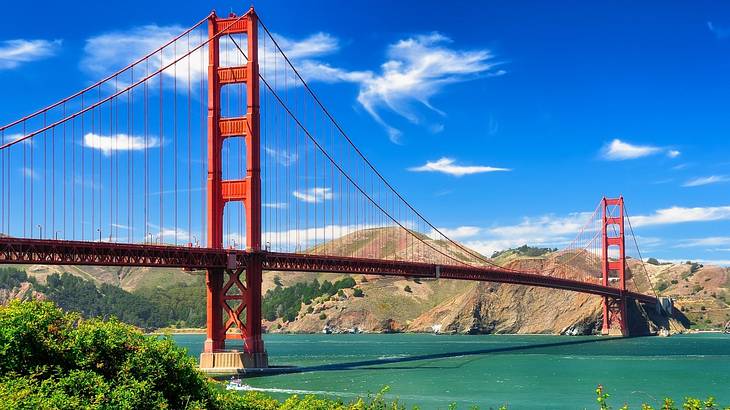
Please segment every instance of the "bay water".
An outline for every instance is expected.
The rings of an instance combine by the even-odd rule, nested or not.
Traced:
[[[712,394],[723,405],[730,406],[730,334],[694,334],[669,337],[612,338],[593,336],[580,337],[541,335],[456,335],[400,334],[297,335],[267,334],[264,338],[271,366],[296,366],[284,374],[244,378],[243,383],[280,399],[295,394],[314,394],[345,401],[377,392],[384,386],[390,386],[386,398],[397,398],[408,406],[417,405],[422,409],[447,409],[452,402],[464,410],[475,404],[482,409],[496,408],[503,404],[512,409],[597,409],[595,387],[601,383],[609,393],[612,406],[616,409],[625,403],[637,409],[643,401],[657,406],[664,396],[670,396],[678,401],[687,396],[707,397]],[[173,335],[174,340],[197,359],[203,346],[204,335]]]

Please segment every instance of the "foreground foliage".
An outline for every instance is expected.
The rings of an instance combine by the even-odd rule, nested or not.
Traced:
[[[0,409],[261,409],[265,410],[346,409],[403,409],[398,402],[386,403],[381,394],[369,399],[346,403],[313,397],[292,397],[282,403],[261,393],[249,392],[243,395],[223,390],[219,384],[211,381],[198,371],[196,361],[170,339],[145,336],[138,329],[117,320],[84,319],[77,313],[66,313],[51,302],[30,301],[26,302],[15,301],[6,306],[0,306]]]
[[[730,406],[724,407],[718,405],[713,397],[709,397],[705,400],[694,398],[686,397],[681,407],[671,398],[666,398],[660,403],[660,407],[656,407],[657,410],[700,410],[704,409],[709,410],[730,410]],[[600,410],[610,410],[611,408],[608,402],[610,396],[605,390],[603,386],[599,385],[596,390],[597,400]],[[641,405],[641,410],[653,410],[656,408],[651,405],[645,403]],[[629,406],[625,404],[619,410],[629,410]]]

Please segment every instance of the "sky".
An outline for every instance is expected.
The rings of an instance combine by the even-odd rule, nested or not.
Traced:
[[[612,2],[608,5],[583,2],[427,2],[255,1],[258,14],[296,56],[296,62],[319,95],[363,152],[418,210],[453,237],[486,254],[522,244],[563,247],[603,196],[623,195],[644,256],[668,260],[697,260],[730,266],[730,5],[724,2]],[[110,11],[105,2],[11,2],[2,6],[6,18],[0,33],[0,123],[7,123],[97,81],[102,68],[125,64],[124,56],[141,53],[199,20],[214,8],[221,14],[245,11],[249,5],[236,2],[165,1],[149,2],[130,0]],[[100,149],[103,141],[89,141]]]

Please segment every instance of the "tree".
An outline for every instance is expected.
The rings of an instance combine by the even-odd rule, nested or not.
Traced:
[[[660,265],[660,263],[657,259],[652,257],[653,258],[649,258],[647,261],[648,264],[656,265]]]
[[[355,288],[353,292],[353,296],[356,297],[363,297],[364,295],[364,294],[363,290],[359,288]]]

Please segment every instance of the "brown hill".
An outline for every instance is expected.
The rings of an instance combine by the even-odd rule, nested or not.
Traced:
[[[600,298],[573,292],[512,285],[443,280],[416,280],[368,275],[354,278],[363,295],[357,298],[349,288],[343,295],[317,299],[310,305],[302,305],[296,320],[284,323],[281,319],[266,324],[270,331],[285,332],[409,331],[424,332],[493,333],[555,333],[584,334],[595,330],[601,318]],[[730,318],[730,275],[725,268],[692,264],[646,264],[647,273],[661,295],[671,296],[677,299],[676,305],[699,327],[719,327]],[[96,282],[113,284],[129,291],[141,289],[167,288],[184,284],[203,284],[203,272],[185,272],[174,269],[126,268],[107,268],[76,266],[61,267],[34,265],[24,269],[42,283],[49,274],[64,271]],[[376,228],[355,232],[310,250],[319,253],[382,258],[403,255],[419,260],[427,260],[426,255],[403,230],[392,228]],[[595,260],[562,252],[550,252],[530,257],[517,250],[502,252],[493,262],[517,269],[539,270],[551,275],[578,278],[578,270],[566,269],[563,262],[570,259],[570,266],[595,267]],[[335,281],[343,275],[279,272],[265,272],[263,286],[264,292],[275,287],[274,279],[286,286],[315,279]],[[651,288],[639,260],[629,260],[629,289],[647,292]],[[444,253],[471,263],[480,263],[478,258],[447,242],[423,238]],[[663,323],[677,331],[683,329],[679,323]],[[653,327],[645,320],[640,320],[638,326],[645,329]],[[1,296],[12,297],[10,290]],[[636,317],[643,317],[645,313],[640,310]]]

